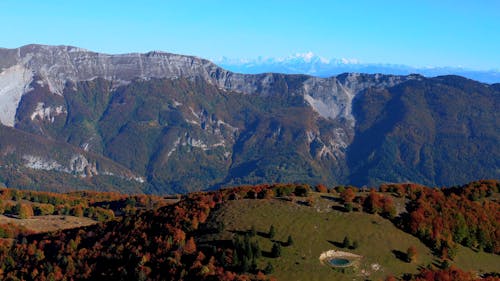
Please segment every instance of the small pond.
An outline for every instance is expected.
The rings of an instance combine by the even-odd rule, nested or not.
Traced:
[[[350,265],[351,263],[351,261],[347,259],[343,258],[333,258],[328,261],[330,265],[334,266],[335,267],[345,267]]]

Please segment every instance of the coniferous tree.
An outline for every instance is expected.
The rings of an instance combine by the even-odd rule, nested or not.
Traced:
[[[250,268],[250,261],[247,257],[243,257],[243,259],[242,259],[240,268],[241,272],[248,272]]]
[[[250,267],[250,270],[253,272],[257,272],[258,268],[257,263],[255,258],[253,259],[252,259]]]
[[[237,250],[235,249],[233,252],[232,259],[232,263],[233,267],[239,267],[240,265],[240,263]]]
[[[250,230],[250,236],[254,237],[255,235],[256,237],[256,229],[254,225],[253,224]]]
[[[342,241],[342,246],[343,248],[347,248],[349,247],[351,243],[349,238],[346,236],[345,235],[343,242]]]
[[[218,222],[217,225],[217,232],[220,233],[224,231],[225,230],[225,226],[224,222],[220,221],[222,222]]]
[[[259,243],[256,240],[252,242],[251,245],[252,250],[254,258],[260,258],[262,255]]]
[[[266,274],[270,274],[274,272],[274,268],[272,264],[269,261],[266,267],[265,266],[264,273]]]
[[[275,225],[271,225],[269,230],[268,235],[270,239],[273,239],[276,233],[274,232],[276,232],[274,226]]]
[[[280,244],[275,242],[272,247],[271,251],[271,255],[276,258],[276,257],[280,257],[281,255],[281,246]]]
[[[220,262],[222,266],[222,267],[226,267],[228,266],[227,261],[227,257],[225,251],[222,251],[222,254],[220,256]]]
[[[353,205],[350,201],[349,203],[345,203],[344,205],[344,209],[348,212],[351,212],[353,209]]]

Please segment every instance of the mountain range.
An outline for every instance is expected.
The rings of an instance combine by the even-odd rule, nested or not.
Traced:
[[[263,73],[254,75],[231,72],[205,59],[160,52],[113,55],[97,53],[70,46],[27,45],[16,49],[0,49],[0,186],[57,191],[80,189],[115,190],[126,192],[176,193],[216,188],[232,185],[278,182],[373,185],[383,182],[414,182],[434,186],[462,184],[476,179],[500,177],[500,127],[499,120],[500,84],[486,84],[458,76],[442,76],[430,78],[418,74],[395,75],[347,73],[324,78],[300,74]]]
[[[375,74],[406,75],[417,73],[427,77],[432,77],[441,75],[458,75],[486,83],[500,83],[500,70],[475,70],[462,67],[416,67],[400,64],[374,63],[363,63],[355,59],[329,59],[316,55],[310,51],[306,53],[298,53],[284,58],[260,57],[253,59],[232,59],[225,57],[219,58],[214,60],[217,64],[226,69],[236,72],[251,74],[255,74],[269,72],[293,74],[304,74],[322,77],[328,77],[345,73],[350,73],[354,72],[359,73]]]

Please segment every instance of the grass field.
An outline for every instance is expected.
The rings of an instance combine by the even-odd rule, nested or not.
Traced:
[[[276,229],[275,240],[286,242],[288,235],[293,235],[294,245],[282,248],[282,256],[278,258],[260,258],[260,268],[264,267],[269,261],[273,264],[275,271],[271,275],[276,277],[280,280],[383,280],[386,276],[417,272],[419,266],[426,266],[436,261],[430,250],[416,238],[395,227],[391,222],[379,216],[358,212],[348,213],[332,210],[330,200],[317,197],[315,207],[304,206],[299,204],[276,199],[268,200],[240,200],[227,202],[214,216],[217,221],[223,221],[225,225],[225,231],[216,239],[229,239],[237,231],[248,231],[253,225],[258,232],[267,232],[272,224]],[[482,253],[476,253],[471,250],[461,247],[458,252],[456,260],[457,265],[467,270],[498,271],[499,256]],[[363,256],[358,269],[349,273],[342,273],[326,265],[322,265],[319,260],[321,253],[332,249],[351,252]],[[408,263],[397,257],[411,246],[416,246],[418,257],[416,263]],[[340,248],[340,244],[347,235],[351,241],[358,240],[359,247],[353,250]],[[270,240],[262,236],[258,236],[262,251],[270,251],[272,244]]]
[[[58,230],[67,229],[86,226],[98,223],[97,221],[88,218],[82,217],[68,216],[58,215],[38,216],[34,216],[30,218],[24,219],[13,218],[2,215],[0,215],[0,224],[5,224],[9,223],[21,226],[23,226],[29,230],[37,233],[54,231]]]
[[[454,260],[454,264],[458,267],[464,270],[477,272],[479,273],[500,272],[500,256],[488,253],[482,252],[476,252],[469,248],[467,248],[459,245],[456,256]]]

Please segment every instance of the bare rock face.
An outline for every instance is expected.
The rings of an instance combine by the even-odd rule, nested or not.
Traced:
[[[176,79],[180,77],[190,79],[201,79],[221,89],[245,94],[267,96],[278,95],[301,96],[308,105],[322,118],[341,121],[344,125],[337,128],[327,136],[319,137],[319,131],[314,133],[318,136],[315,141],[311,141],[314,150],[319,150],[316,155],[329,155],[342,158],[346,147],[351,143],[354,135],[355,117],[352,112],[352,102],[356,95],[365,89],[371,87],[381,88],[395,85],[409,79],[419,79],[419,76],[397,76],[375,75],[347,74],[329,78],[320,78],[301,75],[287,75],[271,73],[248,75],[227,71],[204,59],[161,52],[137,53],[116,55],[102,54],[70,46],[56,46],[29,45],[14,49],[0,49],[0,122],[8,126],[16,126],[16,115],[22,96],[36,88],[43,88],[55,95],[63,95],[66,88],[79,82],[100,78],[110,81],[114,88],[128,84],[136,79],[145,80],[156,78]],[[62,99],[51,107],[40,100],[31,111],[31,120],[54,122],[58,118],[66,118],[67,108]],[[89,146],[86,142],[79,145],[85,149]]]
[[[60,163],[53,159],[45,159],[39,156],[29,155],[23,155],[23,160],[25,160],[25,167],[38,170],[57,171],[77,175],[83,177],[91,177],[99,174],[96,167],[96,164],[89,161],[84,155],[80,154],[74,154],[71,158],[68,164]]]
[[[37,76],[37,83],[47,86],[52,93],[62,95],[68,82],[74,83],[101,78],[112,81],[115,86],[124,85],[135,79],[168,78],[177,78],[181,77],[192,79],[200,78],[223,89],[249,94],[270,95],[276,93],[276,86],[287,75],[277,74],[271,74],[247,75],[229,72],[204,59],[161,52],[151,52],[144,54],[133,53],[117,55],[101,54],[70,46],[56,46],[28,45],[15,49],[0,49],[0,122],[9,126],[14,126],[16,109],[22,96],[31,89],[30,85]],[[354,121],[351,109],[352,100],[357,93],[366,88],[376,86],[383,87],[396,84],[408,79],[415,79],[416,77],[348,74],[338,78],[334,77],[325,79],[305,76],[297,76],[301,87],[282,89],[292,94],[303,95],[305,99],[322,117],[334,119],[340,117]]]

